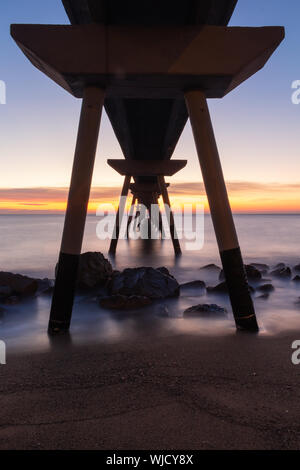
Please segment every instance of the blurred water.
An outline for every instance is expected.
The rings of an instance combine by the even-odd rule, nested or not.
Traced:
[[[234,324],[230,314],[228,319],[223,320],[194,318],[190,319],[182,318],[182,313],[185,308],[198,303],[216,303],[230,310],[230,306],[226,296],[204,294],[196,290],[183,291],[179,299],[167,299],[162,303],[168,308],[169,318],[162,314],[162,304],[155,304],[136,312],[112,312],[100,308],[95,298],[85,299],[81,297],[76,297],[70,340],[75,343],[90,341],[117,341],[153,333],[163,336],[176,333],[212,334],[235,334]],[[0,270],[17,272],[36,277],[54,277],[54,267],[57,259],[63,225],[63,217],[51,215],[1,215],[0,220],[1,246],[0,251]],[[150,243],[140,240],[120,240],[116,257],[112,262],[116,269],[138,266],[166,266],[180,283],[198,279],[204,280],[207,285],[215,285],[218,281],[218,273],[198,269],[208,263],[220,264],[219,257],[211,222],[210,216],[205,216],[204,227],[204,247],[199,251],[190,251],[185,249],[185,240],[180,241],[184,252],[179,259],[175,259],[171,240],[156,240]],[[292,266],[300,262],[299,248],[300,242],[300,215],[235,215],[235,221],[245,262],[263,262],[271,266],[279,262],[284,262]],[[18,347],[34,349],[42,349],[52,347],[46,332],[50,303],[50,297],[40,296],[17,305],[5,306],[5,312],[0,319],[0,338],[5,339],[11,348]],[[276,334],[292,329],[299,332],[300,324],[300,303],[297,303],[300,284],[292,281],[272,279],[275,290],[270,296],[268,300],[255,298],[256,309],[261,328],[261,334]],[[109,240],[99,240],[96,235],[96,226],[101,218],[90,215],[87,220],[83,251],[100,251],[107,255]]]

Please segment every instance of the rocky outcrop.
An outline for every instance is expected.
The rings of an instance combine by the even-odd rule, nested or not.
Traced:
[[[281,269],[285,268],[286,267],[285,263],[281,262],[279,263],[278,263],[272,267],[272,270]]]
[[[35,294],[38,288],[38,283],[37,279],[32,278],[18,274],[14,274],[9,272],[5,272],[1,271],[0,274],[0,283],[2,294],[0,292],[0,296],[5,298],[15,294],[22,296],[27,296]],[[4,293],[7,292],[7,294]]]
[[[227,311],[226,309],[215,304],[199,304],[188,308],[183,312],[185,316],[191,316],[212,317],[210,316],[219,317],[226,317],[227,315]]]
[[[176,279],[172,276],[170,274],[166,268],[161,268],[155,269],[151,267],[141,267],[137,268],[128,268],[120,272],[114,273],[108,284],[108,291],[111,295],[118,294],[129,296],[134,295],[147,297],[151,299],[160,299],[168,297],[178,296],[179,294],[180,287]]]
[[[105,284],[109,280],[113,273],[113,269],[111,263],[104,257],[102,253],[98,252],[87,252],[80,255],[79,269],[78,276],[78,287],[85,288],[92,288],[99,287]]]
[[[270,275],[277,277],[282,278],[288,279],[291,278],[291,270],[289,267],[285,266],[284,267],[280,267],[275,269],[276,270],[271,271]]]
[[[253,262],[255,263],[250,263],[250,266],[252,266],[257,269],[263,274],[265,274],[269,271],[270,267],[267,264],[263,263],[259,263]]]

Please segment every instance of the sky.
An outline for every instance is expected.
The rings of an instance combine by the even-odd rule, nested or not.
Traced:
[[[208,101],[225,177],[233,210],[240,212],[300,212],[300,106],[292,103],[292,82],[300,79],[299,43],[300,39],[299,19],[300,9],[300,0],[239,0],[229,26],[254,26],[283,25],[286,30],[286,37],[264,68],[222,99]],[[67,193],[66,188],[69,184],[81,103],[32,66],[10,37],[9,28],[11,23],[69,24],[61,0],[1,0],[0,35],[0,79],[6,83],[6,104],[0,104],[0,213],[42,211],[61,211],[65,209]],[[107,165],[106,158],[124,158],[105,112],[103,112],[93,180],[93,189],[89,208],[92,212],[99,202],[118,199],[122,178]],[[174,158],[184,158],[188,160],[187,167],[171,179],[170,195],[175,204],[202,200],[207,205],[190,125],[188,121],[174,153]]]

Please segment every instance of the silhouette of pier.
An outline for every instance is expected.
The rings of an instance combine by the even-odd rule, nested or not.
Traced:
[[[125,157],[123,161],[109,160],[109,164],[125,177],[122,193],[126,197],[131,187],[136,200],[145,198],[142,192],[152,184],[152,200],[162,194],[164,203],[170,205],[164,177],[184,167],[185,161],[170,160],[178,140],[189,116],[231,302],[237,328],[256,331],[258,327],[237,237],[207,103],[207,98],[221,98],[262,68],[284,37],[284,29],[280,27],[226,27],[235,7],[236,0],[135,0],[119,2],[112,0],[63,0],[71,25],[11,25],[11,34],[31,63],[74,96],[83,99],[63,234],[48,331],[56,332],[69,330],[76,282],[102,109],[104,105]],[[175,253],[180,254],[179,240],[172,236]],[[118,236],[111,241],[110,252],[116,252]],[[171,233],[175,234],[174,218],[170,217]],[[114,232],[118,235],[118,221]]]

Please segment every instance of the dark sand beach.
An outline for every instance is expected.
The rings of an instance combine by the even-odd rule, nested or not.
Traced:
[[[0,449],[241,449],[299,449],[300,426],[299,383],[300,366],[291,363],[291,344],[298,336],[293,332],[271,337],[243,333],[212,337],[183,335],[159,338],[151,334],[129,341],[121,341],[114,344],[93,344],[75,347],[66,337],[54,338],[49,351],[37,353],[15,353],[8,356],[6,366],[1,367],[1,404]]]

